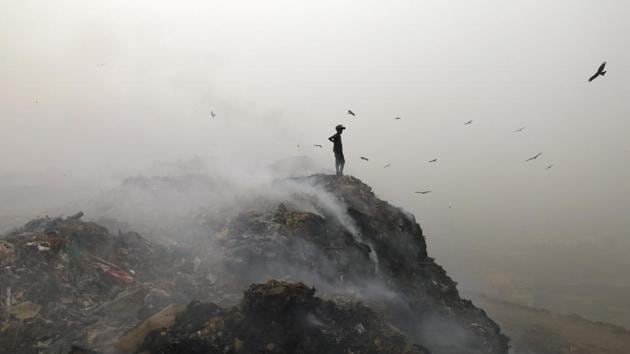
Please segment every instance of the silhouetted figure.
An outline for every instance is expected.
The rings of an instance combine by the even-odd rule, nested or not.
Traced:
[[[345,128],[342,124],[335,126],[336,132],[337,133],[327,139],[333,143],[333,150],[335,157],[335,163],[336,175],[340,176],[343,175],[343,171],[345,164],[345,159],[343,154],[342,141],[341,137],[342,133]]]
[[[348,114],[354,116],[356,116],[354,112],[352,110],[348,110],[347,113]]]
[[[607,62],[603,62],[600,66],[597,71],[594,75],[590,77],[588,81],[590,82],[597,78],[599,75],[604,76],[606,73],[605,69],[606,63]]]
[[[537,159],[538,157],[542,155],[542,153],[539,153],[535,155],[536,156],[531,157],[525,161],[527,162]]]

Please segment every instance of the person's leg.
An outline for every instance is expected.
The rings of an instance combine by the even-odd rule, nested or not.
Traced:
[[[337,153],[335,153],[335,167],[336,175],[339,175],[340,162],[339,157]]]
[[[340,157],[340,162],[339,175],[343,175],[343,172],[345,164],[345,159],[342,153]]]

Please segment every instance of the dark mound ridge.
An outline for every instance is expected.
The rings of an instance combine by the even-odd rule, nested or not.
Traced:
[[[315,290],[300,283],[270,281],[264,284],[252,284],[246,292],[240,305],[225,310],[211,303],[191,302],[185,311],[177,315],[175,323],[170,329],[153,331],[147,338],[141,350],[156,354],[177,353],[204,354],[235,353],[276,353],[283,354],[300,353],[307,354],[336,353],[429,354],[426,349],[410,343],[405,336],[386,324],[370,309],[358,303],[341,306],[331,301],[322,300],[314,296]]]
[[[222,289],[228,292],[268,279],[283,279],[314,284],[325,297],[357,297],[372,307],[383,311],[387,320],[434,353],[508,353],[508,340],[493,321],[469,301],[460,298],[455,283],[435,261],[427,255],[426,245],[422,230],[412,215],[377,198],[370,187],[355,178],[347,176],[341,177],[322,174],[280,182],[281,188],[294,191],[290,201],[265,209],[243,213],[230,220],[221,231],[213,236],[223,250],[223,263],[209,267],[214,270],[223,266]]]
[[[370,187],[353,177],[321,175],[280,180],[270,187],[271,192],[229,206],[228,212],[196,213],[185,220],[194,223],[196,230],[207,230],[203,239],[191,240],[189,245],[165,246],[147,240],[134,232],[114,234],[94,223],[81,221],[81,215],[67,218],[40,218],[0,238],[0,348],[19,353],[66,352],[74,345],[103,352],[112,351],[118,337],[171,304],[187,304],[193,299],[218,305],[206,305],[226,315],[238,310],[258,322],[263,332],[279,314],[247,310],[256,297],[246,296],[241,304],[242,291],[253,283],[266,283],[271,278],[316,287],[321,298],[328,299],[317,306],[324,308],[335,303],[341,317],[346,305],[359,310],[358,300],[387,324],[398,329],[378,333],[402,333],[408,342],[420,344],[434,354],[507,354],[509,340],[483,311],[459,296],[455,283],[437,263],[427,255],[424,234],[412,215],[377,198]],[[296,291],[309,301],[298,312],[323,301]],[[352,328],[340,328],[351,323],[335,321],[342,336],[351,332]],[[283,322],[275,330],[290,330]],[[290,345],[274,338],[273,345]],[[283,289],[303,289],[287,284]],[[318,337],[327,345],[328,337]],[[250,340],[259,345],[264,339]]]

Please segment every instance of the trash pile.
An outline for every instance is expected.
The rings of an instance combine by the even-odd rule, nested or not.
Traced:
[[[230,205],[231,210],[190,215],[176,222],[185,234],[186,223],[194,224],[196,238],[168,246],[152,242],[131,231],[113,233],[93,222],[82,221],[82,213],[66,218],[39,218],[0,238],[0,352],[29,353],[136,352],[141,347],[153,353],[185,352],[194,353],[242,352],[367,353],[506,354],[509,341],[491,319],[469,301],[460,298],[455,283],[427,253],[423,231],[410,214],[377,198],[369,187],[354,177],[319,175],[281,180],[273,186],[276,193],[265,194],[254,203]],[[319,300],[309,286],[317,287]],[[194,215],[207,215],[207,219],[196,219]]]
[[[325,353],[428,354],[426,349],[409,341],[404,335],[385,323],[369,308],[359,303],[339,305],[331,301],[322,300],[314,296],[315,290],[300,283],[270,281],[263,284],[252,284],[245,293],[240,305],[226,309],[211,303],[192,302],[179,314],[168,329],[164,328],[151,332],[139,350],[151,353],[191,353],[195,354],[244,353],[271,353],[288,354],[292,353],[315,354]]]
[[[213,236],[224,256],[221,264],[214,264],[213,269],[223,267],[223,276],[219,278],[220,288],[233,291],[253,283],[274,279],[303,282],[315,285],[324,297],[358,299],[383,313],[387,320],[405,332],[415,341],[424,345],[433,353],[508,353],[508,339],[500,333],[500,328],[481,310],[468,301],[460,298],[455,283],[435,261],[427,255],[426,245],[422,230],[412,215],[377,198],[369,186],[350,176],[339,177],[321,174],[308,177],[293,178],[286,183],[308,185],[307,192],[269,208],[242,213],[228,222],[222,230]],[[331,199],[342,208],[331,207]]]
[[[174,301],[188,301],[173,290],[178,280],[178,268],[184,268],[176,253],[152,243],[133,233],[110,235],[106,229],[96,224],[80,220],[83,213],[66,218],[42,218],[31,221],[23,227],[0,238],[0,346],[0,352],[21,353],[51,352],[66,353],[75,345],[103,349],[123,331],[133,326],[141,318],[160,310],[164,305]]]

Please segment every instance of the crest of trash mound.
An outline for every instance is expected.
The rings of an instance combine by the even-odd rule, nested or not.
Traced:
[[[278,181],[279,189],[292,191],[291,197],[277,204],[269,203],[233,217],[211,237],[222,255],[221,262],[208,262],[206,270],[218,281],[215,285],[220,299],[226,299],[251,283],[262,282],[272,278],[315,285],[322,297],[344,301],[359,300],[384,314],[386,320],[433,353],[507,353],[508,341],[494,321],[469,301],[460,298],[455,283],[435,261],[427,255],[425,238],[413,215],[376,197],[371,188],[356,178],[318,174],[307,177],[299,177]]]
[[[370,187],[354,177],[319,174],[276,181],[271,188],[282,193],[251,203],[239,212],[215,213],[194,224],[208,231],[204,241],[178,246],[156,244],[133,232],[113,234],[97,224],[81,221],[81,216],[36,219],[23,227],[0,238],[0,317],[0,347],[23,353],[68,352],[75,346],[105,352],[135,352],[143,345],[152,351],[168,353],[174,342],[190,344],[185,352],[215,353],[220,343],[227,352],[311,352],[286,348],[324,348],[323,352],[384,353],[508,353],[508,340],[485,312],[459,296],[455,283],[428,254],[422,230],[412,215],[376,197]],[[291,342],[284,336],[299,329],[310,335]],[[284,313],[264,310],[275,306],[290,306]],[[196,339],[190,328],[198,328],[205,336]],[[305,327],[304,321],[316,323],[314,327]],[[355,331],[365,331],[364,336],[358,336]]]

